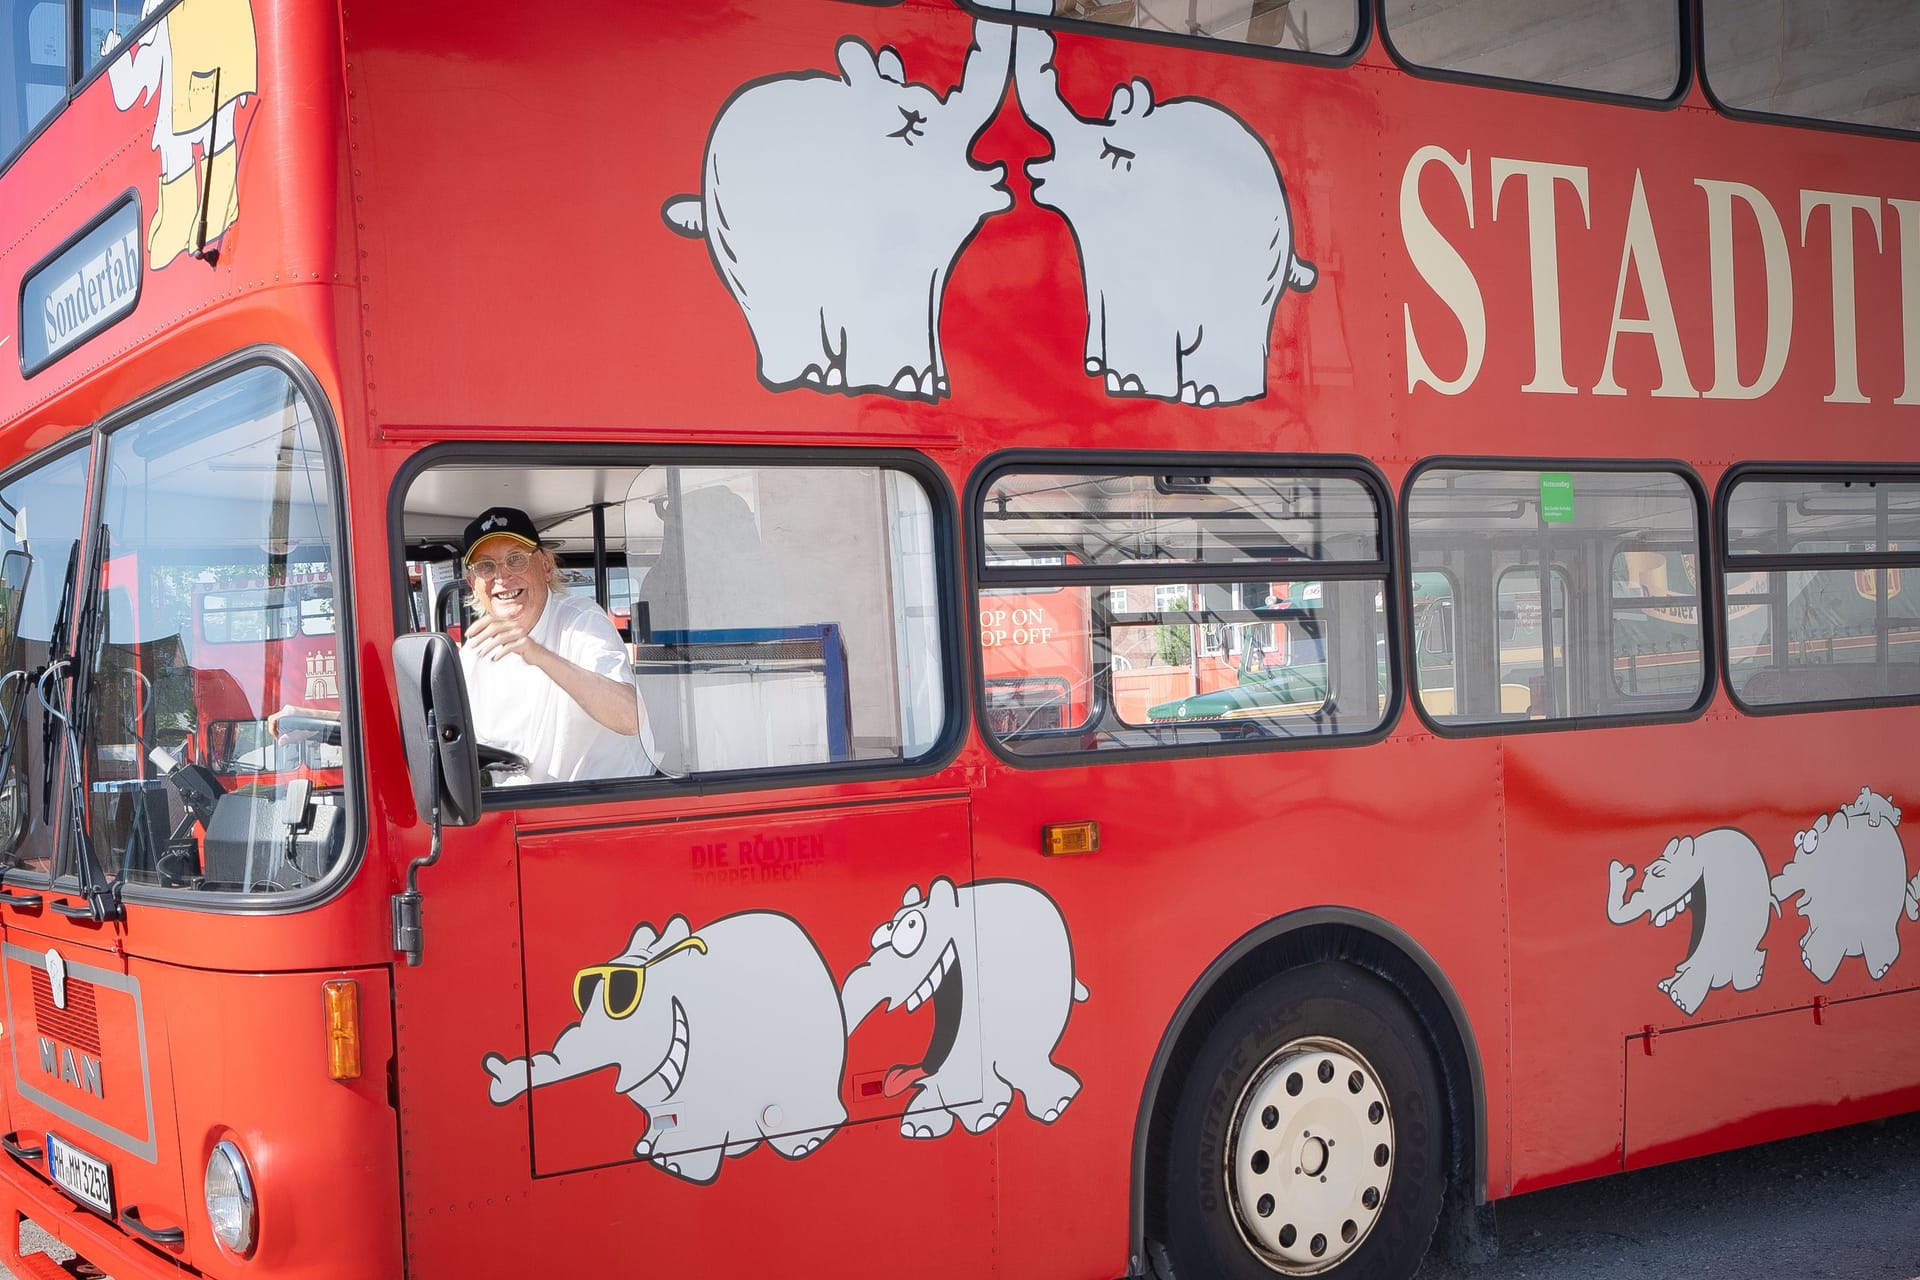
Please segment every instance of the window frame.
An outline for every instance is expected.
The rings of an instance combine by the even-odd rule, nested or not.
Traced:
[[[910,449],[767,446],[731,447],[617,440],[598,443],[577,439],[549,442],[455,439],[426,446],[408,457],[393,476],[387,511],[387,543],[395,636],[413,633],[412,589],[407,577],[408,545],[405,500],[413,484],[425,473],[446,465],[563,471],[571,468],[705,466],[785,468],[869,467],[901,472],[919,484],[928,499],[935,576],[934,595],[946,615],[938,629],[943,670],[939,688],[945,714],[940,733],[924,753],[909,759],[857,761],[692,773],[681,779],[660,774],[484,789],[483,813],[526,811],[574,806],[601,808],[637,800],[683,799],[694,795],[781,792],[836,783],[926,777],[949,767],[966,738],[969,714],[962,668],[969,642],[960,625],[969,615],[962,609],[955,494],[946,476],[927,455]]]
[[[1371,459],[1349,454],[1230,454],[1103,450],[1020,450],[989,453],[972,470],[963,496],[969,584],[966,601],[970,672],[968,698],[985,747],[997,758],[1019,769],[1047,769],[1278,751],[1333,750],[1373,745],[1393,734],[1407,691],[1401,668],[1401,600],[1395,582],[1399,565],[1392,487]],[[1013,751],[990,727],[985,668],[978,643],[981,597],[990,590],[1011,586],[1033,591],[1053,586],[1079,586],[1098,599],[1114,586],[1163,586],[1169,573],[1197,584],[1247,582],[1251,565],[1275,581],[1378,582],[1383,616],[1378,639],[1385,647],[1384,701],[1377,723],[1367,730],[1323,736],[1276,736],[1033,752]],[[1006,473],[1050,471],[1147,475],[1203,471],[1258,476],[1293,475],[1354,480],[1375,499],[1378,515],[1379,559],[1330,569],[1305,560],[1297,571],[1241,560],[1223,561],[1209,571],[1192,563],[1069,566],[1064,570],[1031,568],[987,570],[981,504],[993,480]],[[1127,731],[1164,734],[1176,727],[1169,722],[1167,730],[1127,725]]]
[[[1437,455],[1421,459],[1409,469],[1400,491],[1398,536],[1405,574],[1394,586],[1404,597],[1401,613],[1410,628],[1412,579],[1417,572],[1451,572],[1444,566],[1420,566],[1414,558],[1411,526],[1413,487],[1421,477],[1431,470],[1636,473],[1664,473],[1679,477],[1693,498],[1699,547],[1701,601],[1719,598],[1713,524],[1716,514],[1697,471],[1683,460],[1666,458],[1630,459],[1527,456]],[[1700,608],[1702,686],[1692,703],[1683,708],[1602,715],[1467,722],[1437,719],[1426,711],[1418,694],[1416,668],[1406,701],[1428,730],[1441,737],[1464,738],[1578,731],[1655,724],[1685,723],[1706,716],[1718,689],[1715,655],[1719,653],[1718,609],[1710,609]],[[1461,609],[1457,575],[1454,579],[1456,699],[1458,695]],[[1568,599],[1568,650],[1581,642],[1574,618],[1584,605],[1572,598]],[[1415,639],[1409,629],[1398,637],[1401,647],[1410,651]],[[1612,597],[1610,591],[1604,603],[1611,637]]]
[[[1911,569],[1920,574],[1920,550],[1871,553],[1771,553],[1743,558],[1754,563],[1735,564],[1731,556],[1729,524],[1734,487],[1749,482],[1837,481],[1920,484],[1920,464],[1851,464],[1745,461],[1727,469],[1716,491],[1713,612],[1717,621],[1724,616],[1728,600],[1723,586],[1734,573],[1766,572],[1777,573],[1857,569]],[[1885,694],[1841,700],[1750,703],[1739,695],[1732,679],[1730,640],[1724,627],[1715,628],[1720,632],[1717,663],[1725,674],[1729,700],[1744,714],[1758,717],[1816,713],[1863,708],[1898,707],[1920,704],[1920,688],[1910,695]]]

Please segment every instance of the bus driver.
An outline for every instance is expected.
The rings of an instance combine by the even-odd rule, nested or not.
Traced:
[[[556,564],[527,514],[515,507],[493,507],[475,518],[463,531],[463,566],[476,617],[465,629],[461,655],[477,740],[525,757],[529,768],[513,782],[538,783],[648,775],[654,773],[643,708],[637,695],[625,647],[611,621],[593,601],[554,590]]]

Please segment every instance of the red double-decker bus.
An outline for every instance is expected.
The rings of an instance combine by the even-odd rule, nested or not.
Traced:
[[[1920,39],[1898,6],[1852,3],[945,0],[574,8],[249,0],[0,0],[0,1205],[115,1277],[444,1277],[561,1272],[1058,1277],[1409,1276],[1435,1240],[1482,1248],[1505,1196],[1920,1107],[1920,854],[1904,848],[1920,697],[1920,345]],[[525,511],[557,563],[553,593],[592,599],[620,634],[646,762],[630,776],[532,784],[478,737],[460,664],[467,523],[499,505]]]

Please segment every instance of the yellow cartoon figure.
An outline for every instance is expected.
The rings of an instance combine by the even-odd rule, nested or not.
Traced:
[[[201,253],[217,242],[238,218],[236,116],[242,101],[257,92],[256,36],[249,0],[183,0],[167,16],[128,46],[112,64],[108,73],[117,107],[124,111],[152,99],[157,106],[152,146],[161,159],[161,180],[148,235],[149,270],[162,268],[183,252]],[[152,13],[164,0],[145,0],[144,13]]]

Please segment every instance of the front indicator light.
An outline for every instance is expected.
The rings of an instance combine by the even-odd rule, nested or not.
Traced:
[[[362,1071],[357,982],[343,979],[325,982],[324,988],[327,1034],[328,1071],[331,1079],[337,1081],[357,1079]]]
[[[217,1144],[208,1160],[204,1184],[205,1203],[210,1224],[217,1239],[230,1251],[243,1256],[251,1251],[256,1239],[257,1215],[253,1183],[246,1160],[234,1142],[223,1140]]]

